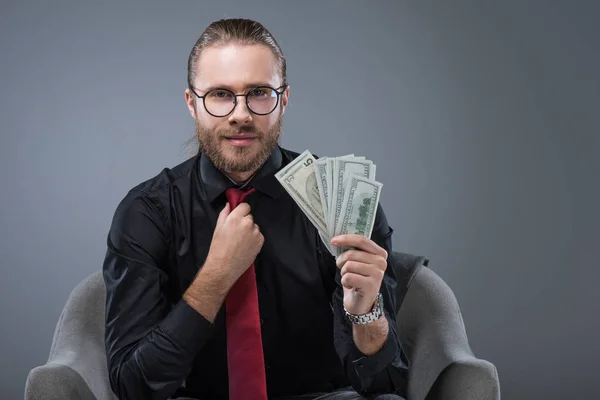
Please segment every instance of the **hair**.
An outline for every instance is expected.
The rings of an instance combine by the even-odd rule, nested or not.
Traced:
[[[215,46],[224,46],[230,44],[252,45],[256,44],[263,45],[269,48],[277,58],[277,62],[282,81],[282,86],[287,84],[286,60],[279,45],[271,33],[259,22],[248,19],[221,19],[210,24],[201,35],[194,45],[190,53],[188,60],[188,87],[192,87],[199,58],[206,47]]]

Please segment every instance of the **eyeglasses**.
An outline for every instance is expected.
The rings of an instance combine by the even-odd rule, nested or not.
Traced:
[[[284,85],[276,89],[268,86],[262,86],[250,89],[247,94],[236,94],[230,90],[220,88],[209,91],[203,96],[198,95],[191,86],[190,89],[197,97],[203,100],[204,107],[209,114],[216,117],[223,117],[227,116],[233,112],[237,104],[237,98],[241,96],[245,97],[246,105],[251,112],[257,115],[267,115],[273,112],[278,106],[280,95],[284,93],[288,85]]]

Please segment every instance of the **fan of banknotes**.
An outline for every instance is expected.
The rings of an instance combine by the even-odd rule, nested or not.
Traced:
[[[383,185],[375,180],[376,166],[373,162],[362,157],[357,157],[352,154],[338,157],[325,157],[317,159],[307,149],[275,175],[278,180],[317,229],[323,242],[331,253],[336,257],[348,249],[334,246],[330,242],[331,238],[341,234],[352,233],[357,234],[370,238],[374,224],[381,191]]]

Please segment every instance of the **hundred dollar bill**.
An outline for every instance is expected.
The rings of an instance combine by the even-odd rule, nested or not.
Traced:
[[[316,160],[316,166],[317,182],[320,195],[321,203],[323,210],[324,218],[327,223],[328,207],[329,188],[327,180],[327,156]]]
[[[363,160],[352,157],[343,156],[335,159],[333,174],[333,179],[331,193],[331,203],[328,212],[327,224],[330,236],[333,237],[338,223],[339,223],[342,210],[342,204],[349,182],[348,177],[354,174],[371,180],[375,180],[376,171],[376,167],[370,160]]]
[[[320,231],[318,231],[321,239],[323,243],[326,247],[329,252],[335,257],[339,252],[337,246],[332,245],[330,241],[330,239],[327,235],[327,234]]]
[[[327,206],[327,214],[324,214],[328,227],[328,232],[330,235],[333,231],[333,227],[330,222],[329,213],[332,208],[332,197],[331,192],[333,189],[333,173],[335,166],[335,158],[328,158],[326,164],[326,180],[328,189]]]
[[[356,157],[353,153],[337,157],[328,157],[327,171],[327,175],[329,188],[329,196],[328,200],[329,210],[332,206],[332,199],[331,193],[334,187],[334,174],[338,165],[338,161],[341,160],[365,159],[365,157]],[[333,231],[333,228],[330,230]]]
[[[308,150],[305,151],[277,173],[275,175],[278,180],[294,200],[317,229],[324,234],[325,237],[329,237],[327,227],[325,220],[317,181],[315,164],[316,160]]]
[[[342,204],[341,214],[334,233],[334,236],[351,233],[361,235],[370,239],[374,224],[383,184],[379,182],[354,174],[348,176],[348,184]],[[338,247],[336,257],[349,248]]]
[[[350,159],[355,157],[353,153],[351,154],[347,154],[343,156],[337,157],[328,157],[326,164],[326,180],[328,189],[327,198],[327,205],[323,207],[327,211],[323,214],[325,215],[325,219],[328,225],[328,231],[330,235],[333,231],[333,220],[329,212],[333,207],[333,198],[331,194],[335,187],[333,186],[334,182],[334,172],[337,167],[337,161],[340,159]]]

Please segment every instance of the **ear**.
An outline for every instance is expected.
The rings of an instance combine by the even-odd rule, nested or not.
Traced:
[[[197,99],[194,93],[188,88],[186,88],[184,95],[187,107],[193,119],[196,119],[196,101]]]
[[[285,112],[285,110],[289,103],[290,87],[291,86],[287,86],[287,87],[283,93],[282,94],[282,99],[281,97],[282,105],[282,114],[286,113]]]

